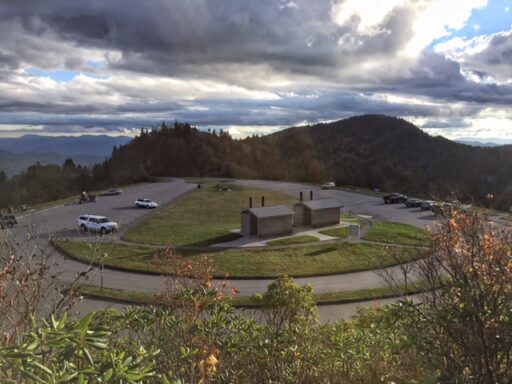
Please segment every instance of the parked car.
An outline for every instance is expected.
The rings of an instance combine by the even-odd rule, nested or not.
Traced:
[[[422,200],[415,198],[408,198],[404,203],[406,207],[410,208],[414,208],[421,207],[422,201]]]
[[[17,220],[15,216],[12,214],[3,214],[1,215],[0,216],[0,228],[2,229],[7,228],[11,228],[15,225],[17,224]]]
[[[322,184],[321,188],[325,190],[326,189],[334,189],[336,187],[335,182],[331,181],[332,182],[327,182],[323,184]]]
[[[30,208],[32,207],[26,204],[24,204],[20,206],[19,209],[20,211],[24,211],[32,209]]]
[[[157,203],[149,199],[145,198],[138,198],[135,202],[135,206],[141,208],[155,208],[159,205]]]
[[[111,232],[117,231],[118,227],[118,223],[114,222],[103,216],[93,215],[81,215],[77,220],[79,228],[84,231],[98,232],[103,234]]]
[[[423,202],[422,200],[421,207],[420,205],[421,210],[426,211],[431,210],[433,206],[434,205],[435,205],[434,201],[428,200],[424,200]]]
[[[403,203],[407,200],[407,196],[404,195],[400,193],[393,193],[383,196],[384,203],[387,204]]]
[[[100,194],[100,196],[113,196],[122,194],[122,190],[120,189],[110,189],[106,191],[105,191]]]
[[[454,208],[455,208],[454,204],[453,204],[445,202],[444,203],[434,204],[432,208],[433,213],[437,216],[443,216],[441,217],[449,216]]]

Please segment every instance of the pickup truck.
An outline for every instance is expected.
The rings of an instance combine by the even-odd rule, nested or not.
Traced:
[[[77,221],[79,229],[84,231],[97,232],[104,234],[118,230],[118,224],[109,220],[109,219],[103,216],[91,215],[81,215]]]

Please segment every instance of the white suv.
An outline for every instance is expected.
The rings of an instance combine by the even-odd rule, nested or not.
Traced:
[[[145,208],[155,208],[159,205],[153,201],[149,199],[143,198],[139,198],[135,201],[135,205],[136,207]]]
[[[78,225],[80,229],[86,231],[99,232],[103,234],[116,231],[118,228],[118,224],[109,220],[109,219],[103,216],[89,215],[81,215],[78,219]]]

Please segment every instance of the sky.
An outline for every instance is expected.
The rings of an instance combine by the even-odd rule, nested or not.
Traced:
[[[484,141],[512,142],[512,0],[147,0],[1,0],[0,8],[0,138],[28,133],[55,135],[103,134],[134,135],[143,127],[157,126],[163,121],[185,121],[200,128],[224,128],[236,137],[268,133],[287,127],[335,120],[368,113],[403,117],[433,135]]]

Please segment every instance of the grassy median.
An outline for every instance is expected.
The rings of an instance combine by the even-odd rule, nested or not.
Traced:
[[[396,264],[398,259],[402,262],[410,261],[420,258],[421,254],[417,249],[405,248],[395,248],[391,252],[382,246],[370,244],[361,244],[340,243],[336,244],[323,244],[292,248],[252,250],[235,249],[204,253],[185,251],[181,251],[181,260],[186,261],[199,262],[203,255],[207,255],[212,264],[215,277],[223,277],[227,273],[232,278],[271,278],[287,275],[295,277],[325,275],[377,269]],[[151,248],[109,243],[91,243],[69,240],[61,240],[54,243],[69,256],[85,262],[102,263],[106,266],[124,270],[161,274],[173,274],[175,271],[171,265],[162,266],[155,258],[156,250]]]
[[[254,207],[259,206],[261,202],[261,196],[265,196],[265,206],[284,204],[289,205],[295,204],[296,200],[288,196],[272,192],[242,187],[227,182],[210,180],[202,183],[200,188],[179,200],[174,204],[161,210],[148,219],[129,229],[122,238],[128,241],[147,244],[169,244],[185,246],[207,246],[212,244],[230,241],[236,239],[239,235],[230,231],[240,228],[240,210],[248,208],[249,196],[253,198]]]
[[[365,240],[383,243],[398,244],[408,245],[425,246],[430,245],[430,240],[426,231],[422,229],[410,225],[393,222],[374,220],[370,229],[368,232],[363,238]]]

